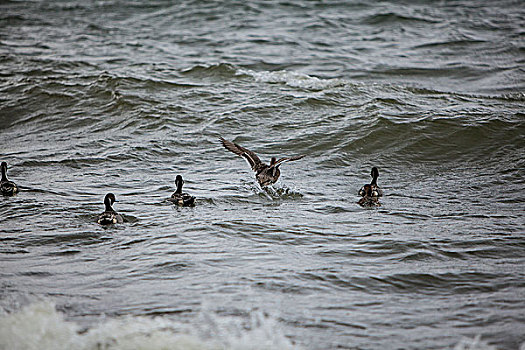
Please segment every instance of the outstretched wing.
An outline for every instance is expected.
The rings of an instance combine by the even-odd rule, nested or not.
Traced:
[[[220,137],[219,139],[224,147],[228,150],[246,159],[251,166],[252,170],[256,170],[257,166],[261,164],[261,161],[255,153],[239,145]]]
[[[305,155],[298,155],[300,156],[286,157],[281,158],[275,162],[272,166],[273,167],[277,167],[281,164],[288,161],[293,161],[301,159],[305,157]]]

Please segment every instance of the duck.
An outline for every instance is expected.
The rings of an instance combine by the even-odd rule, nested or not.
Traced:
[[[13,182],[8,180],[7,175],[7,164],[6,162],[2,162],[0,166],[1,167],[1,171],[0,192],[5,196],[12,196],[19,192],[18,186]]]
[[[123,219],[121,215],[116,212],[112,207],[112,203],[116,202],[116,196],[112,193],[107,193],[104,199],[105,210],[101,215],[100,213],[97,223],[101,225],[107,225],[119,223],[123,223]]]
[[[377,167],[372,167],[371,172],[371,174],[372,180],[370,184],[371,188],[371,196],[376,197],[380,197],[384,194],[383,193],[382,189],[377,185],[377,179],[379,175],[379,171],[378,171]],[[358,194],[363,197],[366,195],[365,188],[366,185],[359,190]]]
[[[182,189],[184,182],[184,181],[181,175],[177,175],[175,181],[176,190],[171,196],[169,200],[175,204],[179,205],[180,206],[194,206],[195,204],[195,197],[190,195],[187,193],[182,193]]]
[[[357,203],[363,207],[377,207],[381,206],[378,196],[374,196],[373,187],[369,184],[365,184],[362,189],[364,193],[364,194]]]
[[[285,162],[298,160],[303,158],[306,155],[301,155],[290,157],[285,157],[278,159],[276,157],[272,157],[269,165],[263,163],[255,153],[237,144],[220,137],[219,139],[224,148],[244,158],[248,162],[255,174],[259,185],[263,188],[273,184],[280,178],[280,165]]]

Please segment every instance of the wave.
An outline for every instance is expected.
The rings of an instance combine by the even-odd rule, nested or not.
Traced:
[[[474,118],[466,117],[442,117],[436,116],[420,117],[413,114],[404,118],[397,118],[378,116],[372,119],[368,124],[359,128],[352,126],[340,132],[353,135],[339,147],[340,153],[349,153],[355,156],[381,156],[390,159],[396,159],[402,163],[409,162],[454,162],[463,161],[482,162],[510,157],[516,161],[521,157],[520,152],[525,146],[522,135],[524,124],[519,115],[508,118],[504,117],[496,118],[490,116]]]
[[[195,78],[210,78],[214,77],[221,78],[229,78],[234,77],[236,72],[236,68],[232,65],[227,63],[218,63],[220,64],[202,65],[196,65],[192,67],[185,69],[181,72],[183,76],[189,76]]]
[[[66,133],[80,138],[86,131],[103,134],[109,129],[136,136],[158,131],[167,135],[173,130],[184,131],[177,140],[183,139],[186,144],[211,126],[232,129],[245,126],[244,120],[267,112],[272,108],[265,106],[242,105],[214,94],[209,99],[206,85],[211,79],[224,83],[241,79],[240,83],[281,84],[296,89],[307,90],[301,98],[285,100],[278,91],[275,100],[278,108],[298,107],[301,112],[320,107],[335,111],[336,121],[329,115],[320,123],[315,117],[302,134],[305,140],[316,139],[316,145],[311,147],[313,152],[332,151],[330,162],[335,157],[353,155],[382,155],[405,162],[463,160],[487,160],[509,155],[515,162],[524,146],[522,137],[523,117],[513,105],[523,101],[525,94],[518,92],[494,96],[481,96],[442,92],[429,89],[395,85],[354,83],[344,78],[321,78],[298,72],[282,70],[254,70],[226,63],[210,65],[197,65],[175,73],[179,78],[134,73],[125,76],[106,72],[95,74],[86,72],[72,81],[63,76],[71,64],[67,63],[51,72],[56,77],[49,81],[39,76],[49,74],[42,70],[32,77],[30,86],[26,80],[3,90],[18,93],[19,97],[5,104],[9,116],[0,125],[25,130],[20,139],[27,142],[29,132],[42,135]],[[219,107],[214,115],[184,104],[183,98],[188,98]],[[169,150],[153,148],[149,146],[143,149],[137,149],[138,158],[149,152],[156,157],[160,154],[170,154]],[[291,118],[282,125],[296,126],[297,118]],[[231,113],[232,105],[240,111],[249,113]],[[26,110],[19,114],[19,105],[27,105]],[[456,112],[454,105],[466,106]],[[411,111],[421,109],[422,115]]]
[[[241,320],[203,312],[192,325],[164,316],[151,317],[137,316],[128,316],[116,318],[106,318],[88,329],[84,329],[78,323],[66,320],[66,315],[56,310],[54,303],[50,301],[42,301],[30,304],[15,312],[7,313],[0,317],[0,349],[21,350],[92,350],[100,349],[115,350],[148,349],[193,349],[198,350],[241,349],[301,349],[283,334],[281,325],[273,318],[268,317],[259,312],[253,312],[248,319]]]
[[[48,301],[42,301],[30,304],[17,311],[0,314],[0,349],[19,350],[134,350],[138,349],[159,350],[163,349],[184,350],[239,350],[302,349],[300,345],[295,344],[284,335],[278,321],[259,312],[253,312],[247,320],[241,322],[230,317],[219,316],[206,313],[197,318],[195,325],[179,322],[168,316],[126,316],[115,318],[106,317],[88,329],[73,321],[66,320],[66,315],[56,309],[55,303]],[[480,334],[473,338],[462,337],[454,347],[454,350],[494,350],[498,348],[483,340]],[[525,348],[525,342],[520,348]]]
[[[325,79],[298,72],[283,70],[270,71],[266,70],[256,70],[240,67],[227,63],[218,63],[220,64],[202,65],[197,65],[184,70],[180,73],[184,76],[195,78],[200,78],[225,80],[229,80],[242,77],[249,77],[259,83],[282,84],[296,88],[310,90],[322,90],[332,88],[345,86],[348,82],[347,80],[335,78],[333,79]]]
[[[398,24],[401,24],[407,22],[412,22],[435,23],[439,23],[439,20],[427,17],[422,17],[403,15],[392,12],[382,13],[375,14],[365,17],[362,21],[362,23],[372,25]]]

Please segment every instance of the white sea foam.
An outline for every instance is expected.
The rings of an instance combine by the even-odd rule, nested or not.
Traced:
[[[454,347],[454,350],[497,350],[497,347],[494,346],[482,340],[480,335],[479,335],[474,338],[465,338],[461,339],[459,343]]]
[[[236,75],[247,75],[253,77],[257,82],[272,83],[278,83],[287,85],[293,87],[312,90],[322,90],[342,86],[347,83],[341,79],[322,79],[305,74],[283,70],[279,71],[258,71],[239,69]]]
[[[166,317],[141,317],[131,316],[115,318],[106,318],[84,332],[76,322],[67,321],[64,314],[56,310],[53,302],[44,301],[31,304],[17,311],[0,316],[0,349],[5,350],[88,350],[95,349],[118,350],[147,350],[195,350],[202,349],[206,350],[247,349],[253,350],[274,349],[298,349],[282,332],[279,324],[275,319],[264,316],[260,313],[254,313],[248,321],[208,314],[199,318],[198,326],[185,324]]]

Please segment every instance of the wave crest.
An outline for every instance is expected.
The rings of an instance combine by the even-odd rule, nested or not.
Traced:
[[[346,85],[345,81],[341,79],[323,79],[296,72],[292,72],[284,70],[278,71],[256,71],[244,69],[239,69],[235,75],[246,75],[254,78],[256,82],[283,84],[296,88],[311,90],[322,90]]]

